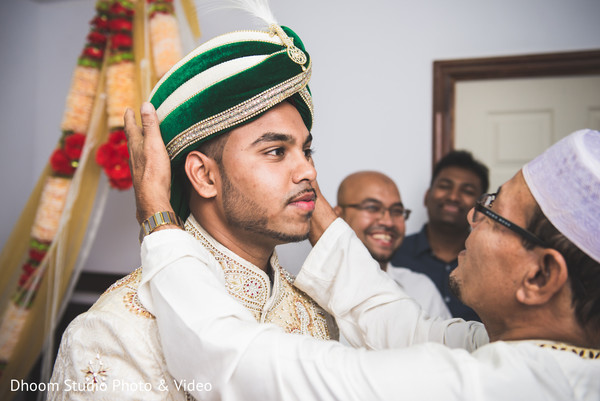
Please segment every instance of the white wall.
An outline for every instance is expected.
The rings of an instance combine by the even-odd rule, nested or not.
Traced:
[[[399,185],[406,205],[414,210],[406,231],[415,232],[426,219],[422,199],[429,180],[431,157],[432,61],[446,59],[515,55],[600,48],[600,0],[510,0],[485,2],[478,0],[430,0],[426,1],[376,0],[361,2],[349,0],[305,0],[298,2],[270,0],[280,23],[292,27],[302,38],[313,60],[313,78],[311,84],[316,110],[316,120],[313,131],[320,185],[328,199],[334,203],[337,185],[349,173],[363,169],[377,169],[391,176]],[[13,0],[4,3],[0,15],[0,144],[0,204],[2,208],[0,224],[0,243],[4,244],[60,134],[60,122],[72,71],[93,15],[94,0]],[[107,211],[87,266],[87,270],[128,271],[139,265],[137,230],[132,193],[111,191]],[[200,16],[205,40],[217,34],[251,26],[247,17],[220,12]],[[285,265],[296,270],[308,247],[304,245],[286,246],[279,254]]]

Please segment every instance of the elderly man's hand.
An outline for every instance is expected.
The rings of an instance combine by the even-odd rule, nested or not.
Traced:
[[[314,246],[328,227],[337,217],[332,207],[324,197],[321,192],[316,180],[313,184],[317,197],[315,208],[311,220],[311,224],[309,234],[309,241]]]
[[[136,125],[134,112],[130,109],[126,110],[124,117],[125,127],[130,157],[130,166],[136,199],[136,217],[140,224],[149,217],[158,212],[173,210],[170,203],[170,184],[171,180],[170,161],[160,134],[158,118],[155,110],[151,103],[146,102],[142,104],[141,111],[142,128]]]

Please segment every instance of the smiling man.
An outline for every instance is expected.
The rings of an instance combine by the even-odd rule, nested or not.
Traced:
[[[149,165],[146,174],[171,187],[170,194],[161,192],[159,211],[155,203],[145,204],[154,197],[137,198],[137,218],[141,224],[140,241],[154,231],[177,226],[184,228],[202,250],[203,264],[220,270],[224,290],[260,323],[271,323],[290,333],[301,334],[324,340],[337,337],[337,327],[318,305],[294,286],[292,277],[280,266],[274,249],[276,245],[307,239],[316,200],[315,184],[316,174],[311,154],[312,98],[307,86],[311,72],[311,62],[298,36],[288,28],[272,25],[266,31],[240,31],[220,36],[200,46],[171,69],[157,85],[151,95],[151,103],[143,103],[142,112],[145,129],[159,126],[163,136],[144,142],[145,149],[153,153],[168,154],[172,165],[164,167]],[[141,268],[109,288],[91,309],[74,320],[63,336],[52,379],[60,388],[49,395],[51,399],[163,399],[176,400],[191,399],[185,382],[176,381],[168,374],[154,317],[138,299]],[[136,135],[134,113],[129,109],[124,117],[129,135]],[[134,151],[131,161],[132,169],[147,161]],[[202,383],[204,390],[209,391],[212,383]],[[149,184],[149,193],[156,193],[154,184]],[[169,257],[169,250],[160,257]],[[76,384],[66,388],[65,383]]]
[[[425,194],[424,201],[428,216],[428,221],[419,232],[408,236],[392,258],[392,265],[405,267],[428,276],[436,285],[452,315],[467,320],[480,320],[473,310],[465,305],[450,291],[449,280],[450,274],[457,265],[459,252],[464,249],[465,240],[470,230],[467,218],[467,214],[481,194],[488,190],[488,170],[486,166],[474,159],[470,152],[455,150],[443,157],[434,167],[430,184]]]
[[[343,180],[338,189],[337,198],[337,204],[334,209],[336,215],[344,219],[363,243],[373,258],[378,262],[381,269],[386,272],[412,297],[432,316],[436,316],[446,319],[452,317],[433,282],[425,275],[400,267],[392,267],[389,263],[394,252],[401,244],[404,238],[405,230],[405,223],[410,214],[410,210],[404,207],[398,188],[391,178],[379,172],[373,171],[360,171],[350,175]]]

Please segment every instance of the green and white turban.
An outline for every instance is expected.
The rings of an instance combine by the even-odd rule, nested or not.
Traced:
[[[189,214],[189,207],[183,193],[184,180],[175,173],[184,162],[187,154],[204,142],[256,118],[272,107],[287,99],[297,108],[309,132],[313,121],[313,104],[308,84],[311,74],[311,61],[299,37],[289,28],[272,24],[267,31],[237,31],[216,37],[198,47],[169,70],[157,84],[150,95],[150,101],[157,110],[161,134],[171,160],[173,178],[171,192],[171,203],[176,213],[185,220]]]

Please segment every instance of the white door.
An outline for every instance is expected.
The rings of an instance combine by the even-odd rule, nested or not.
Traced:
[[[456,83],[455,134],[455,149],[465,149],[470,151],[490,168],[490,191],[495,191],[498,186],[512,177],[522,166],[558,140],[576,130],[586,128],[600,130],[600,76],[531,78],[470,81],[464,81]]]

